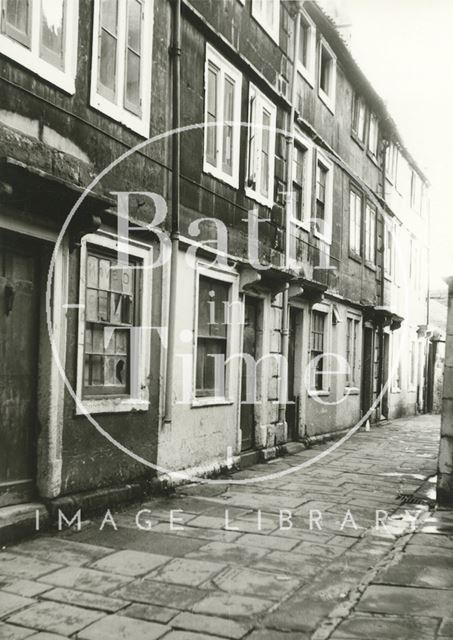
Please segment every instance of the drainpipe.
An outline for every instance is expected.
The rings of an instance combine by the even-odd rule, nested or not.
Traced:
[[[287,260],[289,255],[290,227],[290,220],[292,201],[292,196],[293,166],[294,132],[295,104],[296,99],[297,73],[297,62],[298,45],[300,34],[300,7],[296,17],[291,86],[291,106],[289,120],[289,124],[287,128],[287,169],[286,192],[286,244],[285,251]],[[283,291],[282,306],[282,358],[284,363],[288,364],[289,342],[289,285],[287,282]],[[288,381],[286,379],[286,392],[284,397],[279,406],[279,422],[282,423],[286,422],[287,391]]]
[[[181,52],[181,0],[173,0],[173,40],[171,52],[172,58],[172,126],[174,132],[172,136],[172,197],[171,220],[171,268],[170,272],[167,353],[165,395],[164,423],[172,423],[173,398],[174,361],[175,357],[177,279],[177,272],[179,248],[179,220],[180,198],[180,135],[179,131],[180,125],[180,84]]]
[[[379,351],[380,355],[378,373],[378,386],[379,392],[381,395],[384,384],[384,337],[383,320],[381,320],[379,328]],[[381,281],[380,286],[381,302],[381,306],[384,306],[385,281],[384,272],[385,250],[385,218],[382,213],[383,236],[381,256]],[[386,187],[386,151],[389,144],[389,141],[383,139],[382,148],[382,197],[385,203]],[[382,416],[382,410],[384,402],[384,398],[382,396],[379,404],[380,410],[380,419]]]

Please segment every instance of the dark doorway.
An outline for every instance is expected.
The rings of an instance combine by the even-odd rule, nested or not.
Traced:
[[[286,409],[286,418],[288,429],[288,440],[298,440],[298,435],[299,408],[300,396],[299,392],[300,386],[300,378],[302,354],[301,342],[302,338],[302,318],[303,311],[295,307],[290,307],[289,312],[289,333],[288,356],[288,403]]]
[[[32,499],[35,487],[36,461],[37,403],[37,380],[39,325],[39,247],[24,237],[1,231],[0,236],[0,506],[22,503]]]
[[[256,390],[256,385],[258,373],[255,376],[255,367],[247,367],[244,359],[242,359],[241,394],[240,421],[240,425],[242,436],[241,443],[241,450],[246,451],[254,448],[255,444],[255,405],[247,401],[247,389]],[[258,349],[257,344],[259,313],[261,304],[260,300],[249,296],[245,296],[244,305],[243,345],[242,352],[253,357],[255,363],[256,362]]]
[[[374,358],[375,354],[374,339],[374,329],[370,327],[364,326],[363,333],[363,347],[362,370],[362,415],[364,415],[368,412],[373,401],[373,391],[375,379],[374,370]],[[369,416],[370,421],[373,421],[373,416]]]

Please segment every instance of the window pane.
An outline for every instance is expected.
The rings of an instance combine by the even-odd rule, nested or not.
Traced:
[[[128,50],[127,57],[126,86],[126,102],[131,105],[138,107],[140,106],[140,57],[130,50]]]
[[[308,46],[309,28],[305,25],[301,23],[300,29],[299,52],[299,61],[304,65],[302,66],[307,67],[308,59]]]
[[[101,7],[101,27],[109,31],[111,34],[116,35],[117,33],[118,1],[118,0],[102,0]]]
[[[5,12],[4,17],[4,25],[2,29],[6,34],[23,44],[29,46],[31,37],[30,30],[30,13],[31,9],[30,4],[30,0],[6,0],[2,6]]]
[[[228,307],[227,307],[230,285],[201,276],[199,282],[198,322],[198,335],[206,337],[210,336],[225,337],[227,336]]]
[[[321,58],[320,81],[320,86],[323,91],[328,95],[330,94],[330,83],[331,67],[332,61],[326,50],[322,46],[321,51]]]
[[[58,68],[64,68],[64,24],[65,0],[42,0],[41,9],[41,57]]]
[[[231,175],[232,173],[232,150],[233,142],[232,138],[233,134],[233,126],[230,124],[224,124],[223,129],[223,150],[222,167],[225,172]],[[224,93],[224,112],[223,116],[224,122],[232,122],[234,118],[233,106],[234,104],[234,82],[229,78],[225,76]]]
[[[140,53],[141,47],[141,9],[142,11],[141,3],[136,0],[129,0],[128,5],[128,47],[134,50],[136,53]]]
[[[218,83],[218,76],[219,70],[211,65],[210,65],[208,70],[207,93],[207,124],[211,125],[206,127],[206,151],[207,159],[211,164],[216,165],[217,163],[217,128],[215,124],[217,120],[217,105]]]
[[[220,363],[216,356],[223,356],[223,362],[226,357],[226,340],[217,340],[213,339],[199,338],[197,342],[196,382],[196,396],[205,396],[224,395],[224,389],[216,389],[216,385],[220,385],[221,379],[219,373],[216,380],[216,361],[219,367]]]
[[[102,29],[101,36],[99,70],[99,81],[101,86],[109,90],[109,94],[113,96],[116,90],[116,67],[117,45],[116,38],[111,35],[106,31]]]
[[[261,191],[262,195],[267,196],[269,195],[269,165],[270,157],[269,159],[270,147],[270,114],[263,108],[263,119],[261,155]]]
[[[118,12],[118,0],[102,0],[100,17],[99,72],[99,89],[100,93],[111,100],[115,99],[116,90],[117,46]]]

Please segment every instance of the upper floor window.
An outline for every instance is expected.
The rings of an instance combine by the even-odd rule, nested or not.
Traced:
[[[362,197],[355,189],[351,189],[350,194],[349,228],[349,241],[350,251],[359,256],[361,255],[361,233],[362,211]]]
[[[300,25],[298,49],[298,70],[309,82],[313,86],[314,82],[316,50],[316,29],[315,25],[309,16],[304,11],[300,15]]]
[[[278,45],[279,37],[280,5],[280,0],[252,0],[252,15],[263,28]]]
[[[394,264],[394,252],[393,233],[392,228],[390,224],[386,222],[384,225],[384,273],[387,277],[391,278],[393,276]]]
[[[94,0],[94,17],[91,86],[91,105],[140,134],[147,137],[149,133],[151,81],[152,28],[153,22],[152,0]]]
[[[246,194],[262,204],[271,207],[273,203],[273,194],[275,151],[275,138],[276,106],[254,86],[250,83],[249,107],[248,164]]]
[[[206,51],[205,80],[205,112],[204,171],[209,173],[237,188],[239,184],[239,159],[240,129],[238,124],[241,120],[241,89],[242,75],[208,44]]]
[[[385,163],[385,168],[386,176],[389,181],[393,183],[396,181],[397,167],[398,153],[397,148],[394,143],[389,142],[386,148]]]
[[[422,210],[423,188],[423,184],[421,180],[415,171],[412,171],[411,190],[411,206],[417,213],[421,214]]]
[[[378,130],[378,121],[376,116],[374,113],[370,113],[369,128],[368,144],[368,148],[370,152],[373,156],[377,157],[378,151],[378,141],[379,137]]]
[[[332,235],[332,219],[333,175],[333,167],[330,161],[318,152],[316,166],[316,208],[315,235],[330,244]]]
[[[74,93],[77,57],[78,0],[1,0],[0,45],[0,52],[68,93]]]
[[[310,144],[303,139],[297,136],[294,147],[293,158],[293,175],[292,198],[292,217],[294,221],[308,224],[310,216],[311,194],[312,164],[312,148]]]
[[[367,202],[365,210],[365,260],[371,264],[375,264],[376,238],[376,208],[368,202]]]
[[[336,81],[336,58],[332,50],[326,42],[325,40],[321,39],[319,53],[319,96],[330,110],[334,113],[335,109]]]
[[[366,135],[366,106],[364,101],[361,96],[356,95],[354,100],[353,119],[352,128],[355,135],[360,142],[364,143]]]

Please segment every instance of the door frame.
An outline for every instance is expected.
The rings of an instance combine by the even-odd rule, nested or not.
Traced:
[[[245,301],[246,297],[252,298],[258,302],[257,315],[257,323],[259,327],[260,336],[256,344],[256,360],[258,360],[270,352],[269,330],[269,317],[271,312],[270,295],[253,291],[243,291],[241,294],[242,313],[245,309]],[[260,425],[265,425],[267,417],[267,403],[268,399],[265,393],[267,378],[268,360],[264,357],[261,367],[261,374],[257,377],[256,402],[254,406],[254,442],[252,450],[259,448],[262,440],[260,431],[261,431]],[[237,424],[238,453],[242,452],[241,410],[242,390],[242,357],[239,363],[238,376],[239,374],[238,395]],[[244,335],[244,315],[242,315],[240,330],[240,338],[241,352],[242,354]]]
[[[36,484],[38,496],[51,499],[57,497],[61,493],[62,475],[62,435],[65,377],[67,329],[66,308],[68,289],[69,259],[69,244],[67,238],[62,238],[55,256],[51,295],[49,302],[49,310],[52,317],[48,325],[46,292],[47,288],[48,268],[43,268],[38,282],[40,315],[39,321],[38,356],[37,413],[40,429],[37,439]],[[31,238],[37,241],[42,256],[47,250],[50,255],[59,236],[57,232],[33,223],[26,222],[20,218],[14,219],[0,211],[0,229]],[[53,330],[53,345],[49,339],[49,325]]]

